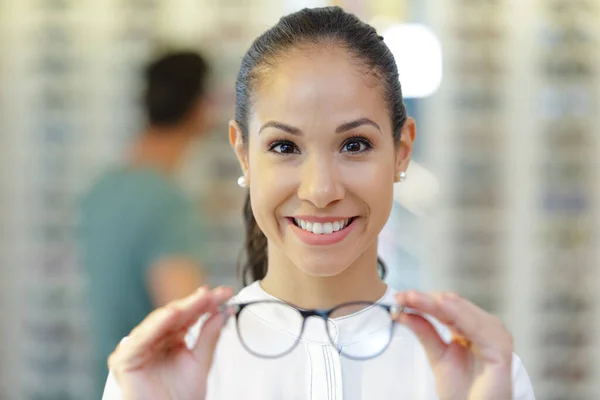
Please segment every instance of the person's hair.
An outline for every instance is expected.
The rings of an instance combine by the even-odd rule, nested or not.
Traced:
[[[399,144],[402,127],[407,119],[399,78],[398,70],[392,53],[374,28],[339,7],[305,9],[281,18],[279,22],[256,39],[242,59],[241,66],[236,82],[236,104],[235,119],[241,130],[242,136],[246,146],[248,141],[248,119],[252,104],[252,95],[264,74],[276,67],[278,61],[288,52],[312,46],[333,46],[345,48],[358,65],[374,75],[388,108],[392,124],[394,143]],[[243,211],[246,231],[245,248],[245,259],[242,259],[240,271],[244,284],[264,278],[267,271],[267,240],[257,223],[253,215],[250,197],[248,192]],[[381,277],[385,278],[386,268],[382,260],[378,258],[378,264]]]
[[[145,69],[145,90],[143,96],[143,106],[148,121],[151,125],[164,126],[174,125],[181,122],[193,108],[197,101],[206,94],[209,69],[208,62],[201,54],[191,51],[178,51],[165,54],[149,63]]]

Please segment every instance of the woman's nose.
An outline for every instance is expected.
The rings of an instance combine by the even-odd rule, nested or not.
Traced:
[[[301,200],[311,202],[316,208],[325,208],[332,203],[341,200],[344,196],[344,188],[340,179],[340,175],[334,159],[331,157],[313,155],[307,158],[302,166],[301,179],[300,185],[298,191],[298,195]]]

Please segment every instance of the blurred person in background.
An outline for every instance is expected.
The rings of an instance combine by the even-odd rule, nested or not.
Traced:
[[[106,173],[98,179],[82,199],[79,235],[91,303],[96,385],[97,394],[94,398],[100,398],[107,371],[107,357],[122,338],[155,308],[189,295],[205,281],[202,265],[204,236],[198,211],[176,183],[174,175],[186,151],[193,140],[205,134],[209,128],[211,120],[211,109],[207,96],[208,63],[200,54],[193,52],[174,52],[163,56],[149,64],[145,72],[145,90],[143,102],[147,125],[134,142],[125,164]]]

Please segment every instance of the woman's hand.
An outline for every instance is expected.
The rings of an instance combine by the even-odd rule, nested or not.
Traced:
[[[413,330],[425,348],[436,379],[436,390],[440,400],[512,400],[511,370],[513,346],[512,336],[507,332],[500,319],[466,300],[452,293],[431,295],[413,291],[397,294],[397,300],[399,304],[413,309],[419,313],[430,315],[449,327],[453,334],[453,340],[448,344],[442,340],[434,326],[426,319],[419,315],[411,313],[403,313],[396,319]]]
[[[154,311],[132,331],[126,340],[121,343],[109,358],[109,366],[121,388],[124,399],[131,400],[175,399],[180,400],[195,399],[205,399],[207,377],[211,366],[214,349],[225,319],[217,308],[232,296],[232,290],[227,288],[217,288],[213,292],[204,287],[184,299],[176,301]],[[209,318],[202,325],[198,341],[192,349],[188,349],[185,342],[185,336],[190,327],[204,314]]]

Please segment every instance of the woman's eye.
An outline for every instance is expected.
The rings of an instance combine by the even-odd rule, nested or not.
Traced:
[[[275,142],[269,147],[269,151],[270,151],[281,154],[292,154],[297,153],[297,151],[295,145],[290,142]]]
[[[372,147],[368,141],[364,139],[360,138],[356,138],[354,139],[350,139],[345,142],[342,148],[342,151],[353,153],[360,153],[368,150]]]

